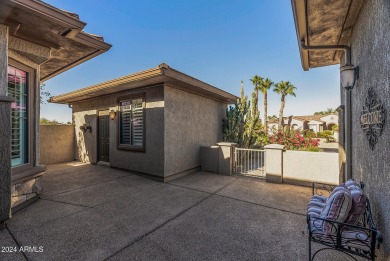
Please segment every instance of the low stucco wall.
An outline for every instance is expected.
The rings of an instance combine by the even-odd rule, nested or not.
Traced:
[[[287,179],[301,181],[318,182],[332,184],[339,184],[339,170],[338,153],[315,152],[299,151],[284,151],[283,154],[283,179]]]
[[[45,165],[66,162],[74,160],[74,140],[75,134],[73,125],[40,125],[40,162]]]

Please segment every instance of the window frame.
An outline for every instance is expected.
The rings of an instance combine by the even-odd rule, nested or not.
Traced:
[[[36,136],[35,125],[35,100],[37,93],[35,80],[36,78],[36,70],[33,68],[9,58],[8,65],[24,71],[28,73],[27,86],[27,118],[28,116],[27,123],[27,162],[23,164],[11,168],[12,172],[12,176],[15,176],[30,169],[34,167],[35,161],[34,153],[36,141],[34,142]],[[8,87],[8,80],[7,85]]]
[[[117,123],[117,149],[119,150],[123,150],[139,152],[145,152],[146,138],[146,115],[145,111],[146,103],[146,94],[144,93],[138,93],[136,94],[132,94],[124,96],[121,96],[117,98],[117,115],[116,119]],[[141,146],[137,145],[132,145],[122,144],[120,143],[121,131],[121,107],[120,102],[128,100],[132,100],[139,99],[141,98],[142,100],[142,110],[143,124],[142,128],[143,136],[142,144]]]

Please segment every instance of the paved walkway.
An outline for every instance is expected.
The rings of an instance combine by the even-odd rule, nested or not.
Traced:
[[[310,194],[310,189],[297,186],[272,184],[256,179],[199,172],[168,183],[161,183],[123,171],[102,167],[73,162],[64,164],[50,165],[43,179],[44,189],[42,199],[15,214],[7,224],[7,229],[0,232],[0,245],[15,248],[22,246],[36,247],[37,252],[0,253],[0,260],[187,260],[307,260],[307,236],[302,233],[305,229],[305,210]],[[329,256],[325,253],[316,260],[349,260],[343,255]]]

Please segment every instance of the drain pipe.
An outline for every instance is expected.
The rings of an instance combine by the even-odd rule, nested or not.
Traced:
[[[351,96],[351,88],[345,88],[346,92],[345,101],[345,116],[344,120],[345,124],[345,144],[346,158],[345,173],[345,177],[347,180],[352,178],[352,138],[351,133],[352,135],[351,129],[352,123],[351,118],[352,120]],[[351,50],[349,46],[345,45],[331,45],[309,46],[305,45],[304,39],[301,42],[301,48],[305,50],[340,50],[344,51],[345,58],[344,62],[344,66],[351,65]]]

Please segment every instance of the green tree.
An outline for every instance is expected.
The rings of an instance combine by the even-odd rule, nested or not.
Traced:
[[[279,116],[278,128],[281,129],[283,128],[283,113],[285,105],[285,99],[287,95],[291,95],[295,97],[296,97],[296,95],[294,91],[297,89],[295,86],[288,81],[282,81],[274,85],[274,87],[273,91],[281,95],[281,104]]]
[[[263,134],[258,107],[258,99],[257,92],[254,88],[252,95],[252,102],[248,101],[248,97],[244,95],[243,83],[241,83],[240,97],[233,106],[229,106],[226,112],[226,118],[223,122],[223,137],[224,141],[233,142],[237,143],[239,147],[243,148],[262,147],[268,140],[268,136]]]
[[[41,119],[40,117],[40,124],[43,125],[71,125],[71,122],[63,123],[65,122],[60,122],[56,120],[50,120],[46,118],[42,117]]]
[[[243,144],[245,148],[249,148],[255,145],[257,139],[258,133],[261,129],[261,124],[259,120],[260,118],[260,114],[258,108],[258,89],[255,87],[252,93],[252,106],[250,106],[250,111],[249,111],[245,120],[245,128],[244,133]]]
[[[50,92],[46,90],[45,85],[46,84],[42,83],[40,85],[40,103],[43,104],[45,103],[44,97],[48,97],[51,96]]]
[[[267,99],[267,93],[274,83],[268,78],[262,80],[260,86],[260,90],[263,94],[264,112],[264,119],[263,123],[264,127],[264,131],[266,132],[268,131],[268,127],[267,108],[268,104]]]
[[[314,113],[314,115],[326,115],[334,113],[338,112],[337,111],[336,109],[328,108],[324,111],[319,111]]]
[[[56,120],[50,120],[46,118],[42,117],[41,119],[40,117],[40,124],[43,125],[59,125],[64,123],[61,123]]]
[[[262,81],[263,81],[263,78],[257,75],[256,75],[254,76],[249,80],[252,82],[252,83],[254,87],[254,91],[256,92],[258,98],[258,93],[260,89]]]
[[[277,120],[278,119],[276,115],[271,115],[273,116],[267,116],[267,120]]]
[[[244,142],[243,140],[244,136],[245,124],[246,117],[250,106],[250,102],[248,101],[248,97],[244,95],[243,82],[241,81],[240,93],[240,97],[233,106],[229,106],[229,107],[226,111],[226,118],[223,122],[223,140],[225,141],[237,143],[239,147],[243,147]]]

